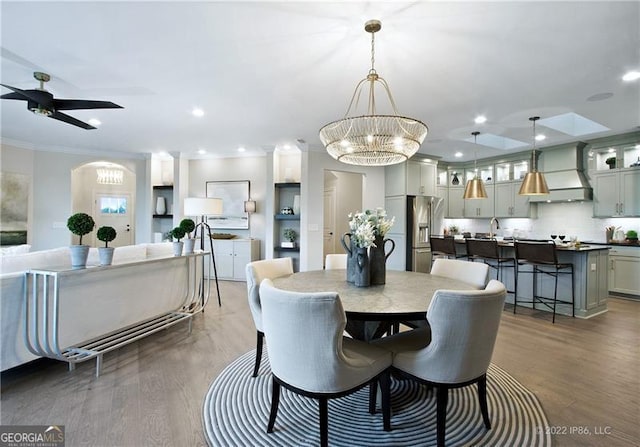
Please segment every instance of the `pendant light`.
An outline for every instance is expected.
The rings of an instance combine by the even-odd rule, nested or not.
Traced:
[[[535,123],[541,117],[530,117],[529,120],[533,122],[533,147],[529,171],[526,175],[522,183],[519,191],[519,195],[549,195],[549,190],[546,181],[542,172],[538,172],[537,167],[537,163]]]
[[[319,130],[319,136],[329,155],[341,162],[354,165],[373,166],[384,166],[404,162],[416,153],[428,132],[427,126],[419,120],[399,115],[388,84],[383,78],[378,75],[374,67],[375,59],[374,35],[381,29],[381,22],[377,20],[368,20],[365,25],[365,31],[371,34],[371,67],[366,77],[357,84],[344,118],[327,124]],[[378,114],[376,110],[376,102],[374,91],[376,84],[382,87],[386,93],[391,106],[392,114]],[[355,115],[360,96],[367,96],[368,100],[367,108],[361,116],[348,116],[353,109]],[[362,94],[367,84],[369,92]]]
[[[488,198],[486,190],[483,181],[478,177],[477,160],[477,136],[481,132],[475,131],[471,133],[474,137],[474,144],[476,149],[474,149],[474,169],[475,173],[474,178],[466,183],[466,185],[463,197],[465,199],[484,199]]]

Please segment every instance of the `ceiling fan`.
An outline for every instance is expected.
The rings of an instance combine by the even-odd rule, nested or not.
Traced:
[[[50,76],[42,72],[34,72],[34,78],[40,82],[40,87],[36,89],[23,90],[4,84],[0,84],[1,85],[13,91],[13,93],[3,94],[0,98],[27,101],[28,109],[35,114],[49,117],[87,130],[92,129],[96,129],[96,127],[60,112],[60,110],[95,109],[124,108],[112,102],[108,101],[83,100],[73,99],[57,99],[50,93],[44,89],[44,83],[50,81]]]

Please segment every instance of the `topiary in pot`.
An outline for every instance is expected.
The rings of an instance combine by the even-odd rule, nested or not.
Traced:
[[[169,237],[176,240],[173,242],[174,254],[176,256],[181,256],[184,243],[181,240],[186,234],[185,230],[179,226],[174,228],[168,232]]]
[[[112,241],[116,238],[117,234],[116,230],[112,227],[108,226],[103,226],[98,229],[97,234],[97,239],[105,243],[105,247],[100,247],[98,248],[100,260],[100,265],[110,265],[112,264],[114,249],[113,247],[108,247],[108,243]]]
[[[195,230],[196,226],[195,222],[191,218],[187,218],[180,221],[179,227],[185,231],[187,238],[184,243],[184,254],[192,254],[194,251],[195,242],[195,238],[191,238],[191,233]]]
[[[627,241],[632,242],[634,243],[638,241],[638,233],[634,230],[629,230],[628,232],[627,230],[626,237]]]
[[[67,221],[67,227],[71,232],[79,237],[79,244],[70,246],[71,256],[71,263],[73,268],[81,268],[86,266],[89,250],[89,246],[82,244],[82,237],[92,231],[95,226],[95,221],[91,216],[85,213],[76,213],[69,217]]]

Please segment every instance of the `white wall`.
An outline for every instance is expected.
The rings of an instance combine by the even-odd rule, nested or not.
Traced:
[[[246,157],[200,160],[189,160],[189,178],[188,197],[206,197],[206,181],[231,181],[250,180],[250,197],[256,201],[257,212],[250,215],[250,230],[224,230],[225,233],[231,233],[244,238],[251,237],[261,240],[261,258],[264,258],[265,250],[265,223],[267,207],[265,202],[267,181],[267,163],[266,157]],[[268,218],[272,218],[270,213]]]
[[[136,193],[137,203],[135,227],[135,243],[150,242],[150,229],[148,224],[151,214],[150,200],[148,188],[146,160],[140,159],[111,159],[107,157],[82,154],[72,154],[30,150],[2,145],[0,154],[2,171],[24,173],[32,176],[32,184],[29,209],[28,239],[33,251],[69,245],[71,241],[71,234],[66,227],[66,222],[72,211],[71,180],[71,171],[88,162],[107,161],[125,166],[136,174]]]
[[[324,171],[328,170],[359,173],[364,176],[362,189],[363,193],[362,209],[373,209],[377,207],[384,207],[384,167],[374,167],[352,166],[337,161],[324,152],[309,151],[302,154],[301,215],[301,258],[300,271],[323,269],[323,217]]]

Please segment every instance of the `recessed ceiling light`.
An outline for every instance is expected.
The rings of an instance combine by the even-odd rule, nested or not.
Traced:
[[[539,134],[535,136],[536,141],[542,141],[546,139],[546,136],[542,134]]]
[[[292,147],[288,144],[285,144],[283,147],[284,150],[290,150],[291,148]]]
[[[198,108],[194,108],[192,111],[193,116],[197,117],[201,117],[204,115],[204,111],[202,109]]]
[[[482,124],[486,122],[487,120],[488,119],[484,116],[482,115],[478,115],[474,120],[475,123],[478,124]]]
[[[630,71],[623,75],[622,79],[625,81],[634,81],[640,79],[640,71]]]
[[[89,119],[88,122],[89,124],[95,127],[97,127],[101,125],[101,121],[97,120],[99,119],[91,118],[93,119]]]
[[[461,152],[457,152],[453,155],[457,158],[459,158],[463,156],[463,153]]]
[[[206,150],[202,149],[200,149],[196,152],[201,155],[202,155],[206,154]]]
[[[616,151],[615,150],[614,148],[609,148],[608,151],[608,153],[612,153]]]
[[[237,150],[239,151],[237,152],[244,152],[247,150],[243,147],[239,147]]]

